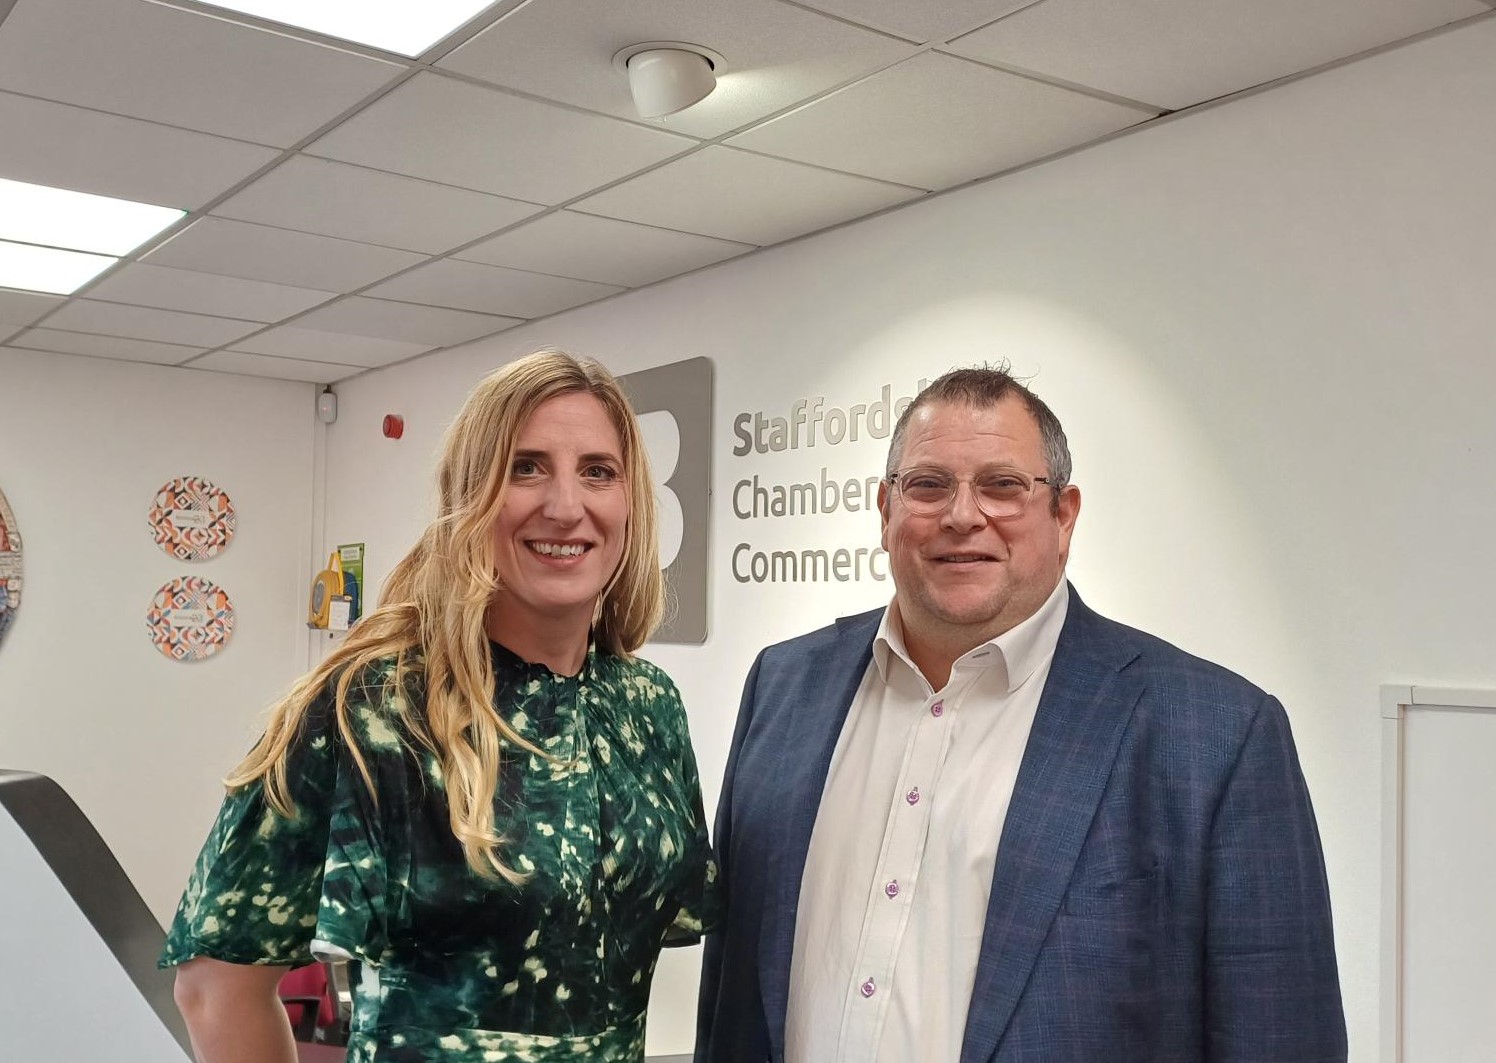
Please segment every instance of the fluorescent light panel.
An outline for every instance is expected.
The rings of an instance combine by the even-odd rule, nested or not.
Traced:
[[[0,179],[0,239],[116,256],[124,256],[184,216],[185,211],[5,179]]]
[[[417,56],[491,4],[495,0],[402,0],[398,2],[372,2],[368,0],[240,0],[215,4],[220,7],[412,57]]]
[[[0,240],[0,287],[63,295],[69,295],[117,261],[115,257],[43,247]]]

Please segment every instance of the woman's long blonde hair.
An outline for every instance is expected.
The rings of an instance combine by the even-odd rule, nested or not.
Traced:
[[[268,801],[281,815],[295,815],[287,780],[287,755],[310,705],[333,681],[337,727],[372,795],[374,782],[350,725],[347,695],[357,675],[378,660],[395,658],[389,703],[411,737],[439,758],[453,831],[471,868],[481,875],[517,882],[523,877],[502,862],[493,808],[503,744],[539,752],[511,727],[494,701],[494,675],[485,623],[487,608],[500,583],[491,531],[502,505],[519,433],[539,406],[556,396],[581,392],[599,399],[620,437],[630,508],[622,557],[599,602],[593,634],[600,647],[625,658],[644,643],[659,623],[665,597],[658,556],[655,494],[637,421],[617,382],[602,365],[544,349],[494,371],[473,390],[446,435],[438,468],[438,515],[388,577],[378,606],[353,627],[342,644],[273,707],[264,736],[225,781],[233,790],[263,779]],[[404,679],[413,672],[421,676],[425,706],[409,705]]]

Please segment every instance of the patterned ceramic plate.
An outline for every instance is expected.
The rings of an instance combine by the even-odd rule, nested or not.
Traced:
[[[148,519],[155,541],[169,556],[181,561],[202,561],[214,557],[230,543],[236,530],[236,514],[230,498],[211,482],[199,477],[179,477],[165,484],[156,494]]]
[[[22,581],[22,559],[20,534],[13,514],[4,495],[0,491],[0,641],[2,643],[19,607]]]
[[[234,608],[226,592],[210,581],[200,577],[180,577],[170,581],[157,592],[147,613],[146,621],[153,642],[164,655],[179,661],[198,661],[213,655],[226,643],[233,631],[235,623]]]

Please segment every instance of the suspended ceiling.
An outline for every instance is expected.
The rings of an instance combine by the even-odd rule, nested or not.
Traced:
[[[180,208],[184,219],[69,297],[0,288],[0,346],[326,383],[464,342],[1041,160],[1170,114],[1471,18],[1490,17],[1496,0],[1051,0],[501,0],[414,60],[187,0],[0,0],[0,177]],[[638,120],[612,56],[631,44],[661,39],[702,44],[725,57],[716,92],[663,122]]]

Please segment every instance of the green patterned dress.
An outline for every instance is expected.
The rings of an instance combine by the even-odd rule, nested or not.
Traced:
[[[505,861],[530,875],[521,887],[483,879],[470,872],[450,828],[440,769],[430,752],[407,741],[390,700],[392,661],[357,678],[350,692],[350,717],[379,794],[374,802],[336,729],[329,695],[314,703],[287,765],[297,817],[285,820],[268,807],[258,783],[228,796],[194,869],[166,943],[163,967],[201,955],[244,964],[292,965],[347,952],[367,965],[356,999],[348,1063],[642,1063],[649,985],[661,945],[691,943],[709,926],[715,876],[685,715],[673,683],[653,665],[592,650],[577,677],[563,677],[493,646],[497,704],[512,726],[555,760],[517,751],[506,754],[495,804]],[[414,682],[403,696],[422,697]]]

